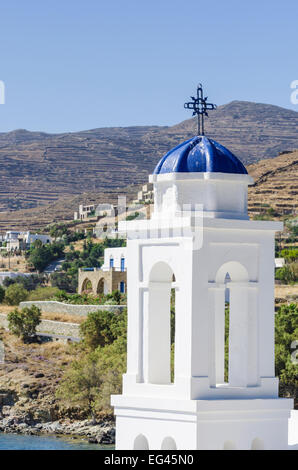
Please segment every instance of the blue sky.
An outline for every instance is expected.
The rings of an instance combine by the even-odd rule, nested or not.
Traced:
[[[74,131],[98,127],[140,125],[171,125],[191,117],[182,105],[195,90],[197,83],[201,80],[210,99],[219,105],[234,100],[245,100],[275,104],[298,111],[298,106],[290,103],[290,83],[298,78],[298,0],[257,0],[244,1],[234,0],[80,0],[4,0],[0,7],[0,78],[6,86],[6,103],[0,106],[0,132],[21,128],[51,132]]]

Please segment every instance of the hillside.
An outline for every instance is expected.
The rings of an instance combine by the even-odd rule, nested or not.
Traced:
[[[288,153],[284,153],[272,159],[262,160],[257,163],[247,167],[248,172],[254,179],[254,185],[249,187],[248,202],[249,211],[251,216],[255,212],[259,212],[262,205],[266,204],[275,209],[279,215],[293,214],[297,211],[298,201],[298,190],[297,186],[298,176],[298,150]]]
[[[105,128],[73,133],[51,134],[21,130],[0,134],[0,211],[7,211],[32,208],[64,198],[81,194],[88,191],[96,193],[117,192],[131,184],[142,184],[163,154],[178,143],[196,134],[196,123],[193,118],[171,127],[147,126],[143,127]],[[231,150],[246,164],[255,162],[263,158],[272,158],[282,151],[298,148],[298,112],[271,105],[247,102],[233,101],[212,112],[206,123],[206,134],[224,144]]]
[[[251,217],[262,211],[266,204],[275,209],[280,216],[288,214],[294,214],[298,204],[298,192],[297,188],[298,172],[298,150],[291,152],[282,154],[274,158],[260,160],[259,162],[247,166],[248,171],[255,181],[254,185],[249,187],[248,202],[249,213]],[[96,192],[88,192],[72,197],[62,198],[55,202],[40,206],[36,208],[16,211],[0,214],[0,231],[11,229],[23,228],[34,230],[44,226],[52,222],[58,222],[62,220],[72,220],[74,210],[76,210],[79,204],[83,203],[87,204],[91,203],[110,202],[117,204],[117,196],[126,194],[128,202],[136,197],[137,191],[141,188],[137,185],[131,185],[119,191],[108,191],[104,193]]]

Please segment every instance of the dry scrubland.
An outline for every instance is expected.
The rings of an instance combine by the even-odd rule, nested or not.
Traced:
[[[25,413],[29,409],[33,416],[37,418],[43,416],[48,417],[52,420],[56,415],[59,417],[60,413],[55,397],[55,391],[60,380],[67,365],[74,359],[74,355],[71,351],[71,347],[61,342],[52,342],[41,344],[25,344],[14,336],[0,328],[0,332],[5,348],[5,363],[0,365],[0,396],[1,390],[5,390],[6,397],[6,401],[10,400],[11,404],[16,400],[16,408],[21,412]]]
[[[4,258],[4,256],[0,254],[0,271],[7,271],[24,272],[28,272],[28,267],[24,256],[15,255],[11,255],[10,258],[6,256]]]

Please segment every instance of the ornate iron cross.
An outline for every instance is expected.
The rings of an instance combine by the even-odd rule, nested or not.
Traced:
[[[184,103],[184,108],[193,110],[193,116],[196,115],[198,116],[198,135],[204,135],[204,116],[208,116],[207,110],[213,110],[217,108],[215,104],[207,102],[208,97],[203,97],[203,91],[202,84],[199,84],[197,88],[197,98],[191,96],[192,101]]]

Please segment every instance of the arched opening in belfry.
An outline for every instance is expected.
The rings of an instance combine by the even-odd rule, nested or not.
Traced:
[[[90,280],[90,279],[87,278],[83,281],[82,286],[82,293],[83,293],[87,294],[92,293],[92,284]]]
[[[101,278],[98,283],[97,286],[97,294],[104,294],[104,278]]]
[[[175,291],[172,283],[174,274],[170,266],[164,262],[158,262],[153,267],[150,273],[149,280],[148,330],[147,335],[147,362],[146,366],[147,370],[147,382],[155,384],[171,384],[174,380],[174,372],[175,356],[174,352],[175,332]]]
[[[246,365],[248,360],[247,356],[248,352],[248,333],[247,329],[248,321],[248,273],[245,267],[241,263],[234,261],[223,264],[216,273],[217,296],[214,305],[214,346],[215,350],[214,355],[215,359],[214,364],[215,369],[214,374],[216,385],[227,384],[234,386],[246,386],[247,377],[245,375]]]
[[[251,450],[263,450],[265,449],[263,440],[259,438],[255,438],[252,442],[251,446]]]
[[[149,446],[147,438],[142,434],[139,434],[135,439],[134,441],[133,450],[149,450]]]
[[[177,448],[175,440],[171,437],[165,437],[162,442],[161,449],[162,450],[177,450]]]

